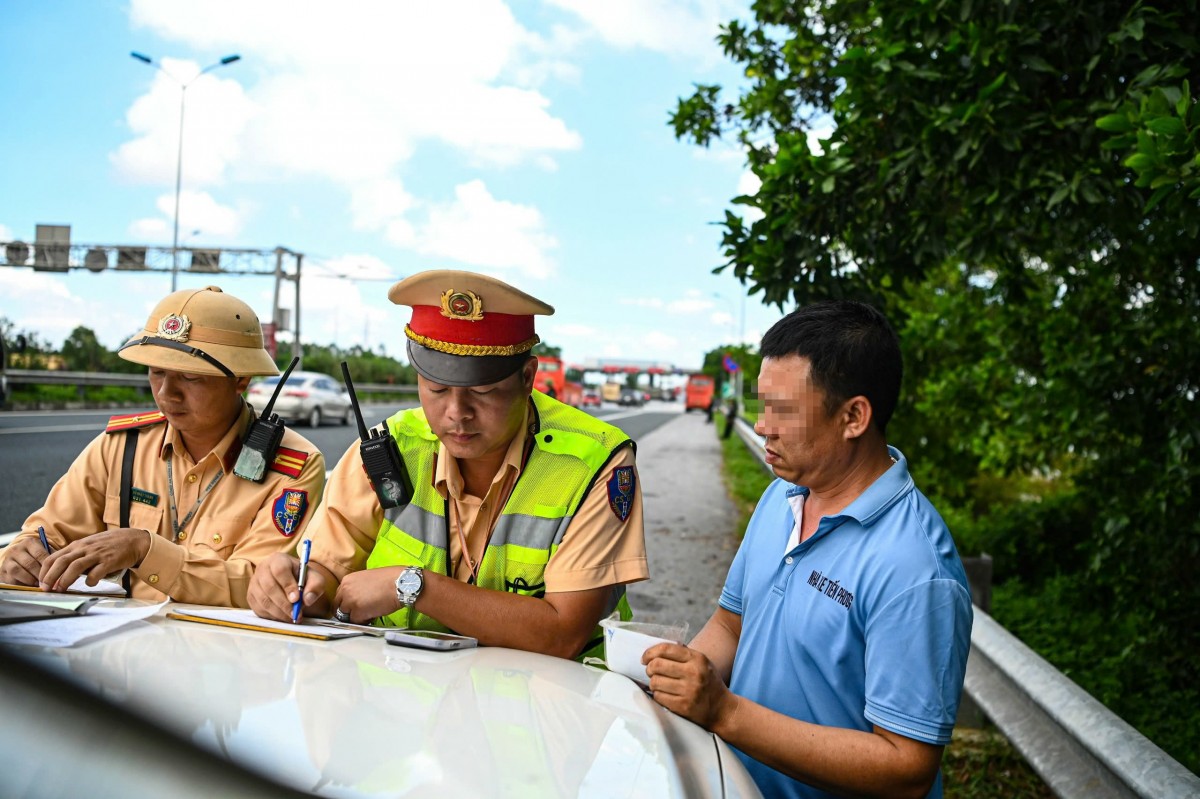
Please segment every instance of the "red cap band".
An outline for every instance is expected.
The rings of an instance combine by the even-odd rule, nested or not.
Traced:
[[[413,306],[413,317],[406,330],[406,335],[418,343],[436,350],[453,354],[476,355],[507,355],[527,352],[538,340],[534,330],[534,319],[532,315],[517,315],[489,312],[477,321],[448,318],[439,306]]]

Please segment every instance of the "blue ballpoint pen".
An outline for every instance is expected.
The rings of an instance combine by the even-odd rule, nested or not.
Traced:
[[[292,617],[293,623],[298,622],[303,601],[311,548],[311,539],[305,539],[302,543],[302,551],[298,581],[298,598],[293,606]]]
[[[47,554],[52,554],[53,550],[49,544],[45,532],[44,527],[40,526],[39,525],[38,532],[40,540]]]

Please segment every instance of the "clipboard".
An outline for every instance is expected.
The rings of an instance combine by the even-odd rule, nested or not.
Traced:
[[[252,610],[232,608],[206,608],[204,609],[172,610],[165,614],[167,618],[188,622],[195,622],[245,630],[318,640],[331,640],[370,634],[358,625],[338,625],[320,624],[318,619],[302,618],[298,623],[282,622],[258,617]]]
[[[82,616],[101,599],[97,597],[64,599],[55,596],[46,599],[26,598],[0,598],[0,625],[29,621]]]

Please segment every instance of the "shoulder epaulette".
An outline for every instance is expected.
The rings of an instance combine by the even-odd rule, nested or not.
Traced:
[[[310,454],[284,447],[279,447],[269,469],[287,475],[294,478],[298,478]]]
[[[105,432],[111,434],[132,429],[137,429],[157,424],[165,421],[165,415],[160,411],[112,416],[107,424]]]

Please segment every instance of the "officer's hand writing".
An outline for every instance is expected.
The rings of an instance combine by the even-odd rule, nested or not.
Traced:
[[[397,567],[366,569],[348,574],[342,581],[333,602],[333,607],[349,614],[351,622],[361,624],[367,623],[374,619],[395,612],[400,606],[396,596],[395,582],[403,568]]]
[[[729,689],[706,656],[681,644],[663,643],[649,648],[643,655],[642,661],[650,678],[650,687],[654,701],[710,731],[721,721],[731,716],[737,705],[738,699]]]
[[[65,591],[80,577],[86,575],[86,583],[93,586],[107,575],[133,567],[142,561],[150,547],[150,532],[141,529],[123,528],[94,533],[78,540],[46,557],[42,564],[38,579],[43,590],[56,591]]]
[[[19,539],[9,545],[5,558],[0,564],[0,581],[13,585],[32,586],[38,585],[38,576],[41,571],[43,561],[49,556],[37,537]]]
[[[300,562],[296,557],[281,553],[276,553],[258,564],[247,592],[247,602],[258,617],[291,622],[293,606],[298,596],[298,581]],[[325,615],[320,612],[328,581],[325,571],[310,560],[301,615]]]

